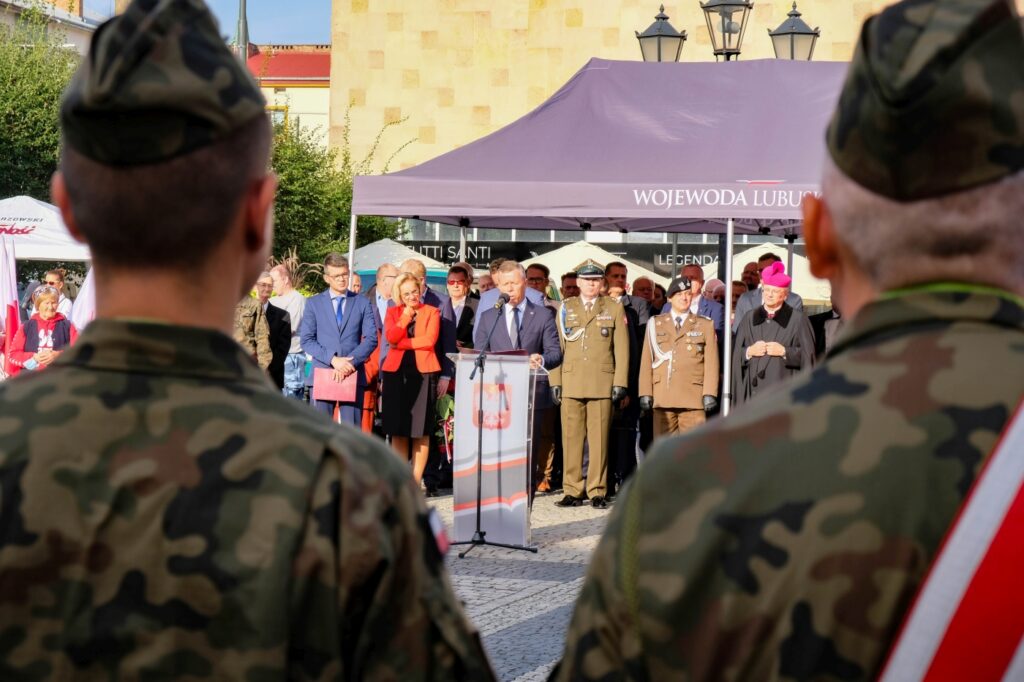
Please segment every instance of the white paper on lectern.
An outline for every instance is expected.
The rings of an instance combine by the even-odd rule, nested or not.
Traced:
[[[506,544],[527,545],[531,542],[529,492],[532,468],[531,456],[533,405],[535,373],[530,370],[528,355],[488,353],[484,370],[483,457],[481,524],[486,540]],[[478,438],[479,375],[470,380],[479,353],[472,351],[464,351],[453,358],[456,365],[455,416],[453,461],[453,537],[456,542],[471,540],[476,530]]]

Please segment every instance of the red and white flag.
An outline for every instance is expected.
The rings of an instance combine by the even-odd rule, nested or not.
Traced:
[[[882,682],[1012,682],[1024,681],[1024,402],[1012,418],[971,491],[939,553],[910,612],[881,678]]]

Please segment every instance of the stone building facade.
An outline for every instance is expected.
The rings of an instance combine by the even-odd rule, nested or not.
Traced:
[[[392,170],[420,163],[485,135],[529,112],[552,94],[592,57],[639,61],[640,53],[634,32],[648,28],[658,10],[658,3],[648,0],[418,0],[332,0],[331,144],[339,144],[348,107],[352,124],[351,144],[355,159],[363,157],[384,123],[408,119],[385,135],[380,151],[385,155],[410,139],[416,139],[396,157]],[[814,55],[815,60],[850,60],[862,20],[887,4],[886,0],[803,0],[798,7],[808,25],[822,27]],[[792,0],[756,0],[747,25],[741,59],[771,58],[774,54],[767,32],[782,23],[792,6]],[[703,13],[697,0],[664,4],[674,28],[689,33],[680,61],[711,61],[714,57]]]

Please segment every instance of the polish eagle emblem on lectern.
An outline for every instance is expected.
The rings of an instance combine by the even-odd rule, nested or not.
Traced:
[[[506,430],[511,424],[511,392],[510,387],[502,383],[497,384],[483,384],[483,408],[482,413],[483,419],[482,428],[489,430]],[[480,427],[480,392],[482,388],[478,385],[473,385],[473,427]]]

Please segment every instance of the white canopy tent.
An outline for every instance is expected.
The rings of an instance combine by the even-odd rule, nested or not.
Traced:
[[[733,274],[742,272],[744,265],[749,262],[756,261],[764,254],[771,253],[781,257],[784,263],[792,255],[792,263],[787,265],[786,271],[793,279],[792,290],[799,295],[806,301],[828,301],[831,297],[831,286],[828,281],[816,278],[811,274],[808,260],[803,256],[795,253],[791,254],[785,246],[774,244],[761,244],[733,256],[732,270]],[[714,262],[703,267],[706,280],[718,277],[718,263]],[[737,275],[733,279],[739,279]]]
[[[433,259],[426,257],[415,250],[390,239],[382,239],[359,248],[352,253],[351,262],[351,270],[356,271],[376,270],[380,266],[386,263],[397,265],[411,257],[422,261],[427,269],[448,269],[445,265]]]
[[[17,196],[0,200],[0,236],[4,237],[14,246],[15,256],[18,260],[89,261],[91,257],[87,246],[74,240],[68,231],[56,206],[25,196]]]
[[[668,279],[610,252],[591,242],[580,241],[572,243],[555,250],[533,258],[523,261],[523,265],[527,267],[533,264],[542,264],[548,267],[557,286],[561,274],[572,271],[580,264],[589,258],[603,265],[615,261],[621,261],[627,264],[629,282],[641,277],[646,277],[663,286],[667,286]]]

